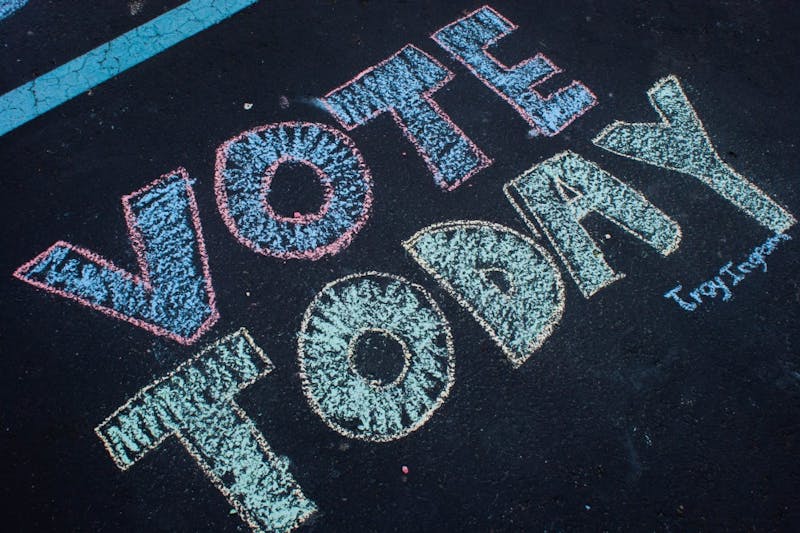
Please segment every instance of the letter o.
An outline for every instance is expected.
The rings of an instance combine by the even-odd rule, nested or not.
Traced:
[[[322,124],[294,122],[267,125],[244,132],[222,144],[217,150],[215,180],[216,201],[224,222],[239,242],[256,252],[272,257],[316,260],[337,253],[348,246],[354,236],[363,226],[368,218],[372,201],[372,183],[370,173],[353,141],[339,130]],[[325,191],[325,199],[318,212],[291,217],[283,217],[274,212],[267,199],[273,177],[279,166],[288,162],[296,162],[310,167],[318,177]]]
[[[299,338],[299,358],[304,392],[312,408],[328,426],[345,436],[375,442],[396,440],[421,427],[445,400],[454,381],[454,360],[452,334],[446,318],[432,297],[421,287],[399,277],[376,272],[369,272],[345,277],[326,285],[310,304],[304,316]],[[403,346],[404,368],[395,380],[385,385],[370,381],[355,368],[353,361],[356,342],[363,333],[377,331],[393,338]]]

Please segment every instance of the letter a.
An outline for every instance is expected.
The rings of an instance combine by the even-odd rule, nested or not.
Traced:
[[[572,152],[565,151],[535,166],[505,185],[506,196],[535,234],[537,232],[531,218],[536,220],[553,244],[582,293],[587,298],[624,276],[615,272],[606,262],[601,251],[581,223],[588,212],[594,212],[613,222],[625,231],[648,244],[665,256],[677,249],[681,235],[680,227],[639,193],[593,163]],[[516,201],[512,192],[522,200]],[[575,197],[570,197],[566,191],[570,191]]]

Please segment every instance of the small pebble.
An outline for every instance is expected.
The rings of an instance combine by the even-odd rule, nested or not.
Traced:
[[[249,110],[252,109],[253,105],[253,103],[248,103],[244,103],[244,105],[243,106],[245,110]]]
[[[409,474],[409,468],[405,465],[404,464],[401,468],[402,473],[405,475]]]

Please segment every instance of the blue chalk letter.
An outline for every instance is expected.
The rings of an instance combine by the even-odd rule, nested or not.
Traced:
[[[0,20],[4,19],[11,15],[23,7],[27,4],[28,0],[2,0],[0,3]]]
[[[577,80],[546,97],[532,89],[561,70],[541,54],[510,67],[503,64],[488,52],[488,48],[518,28],[490,7],[485,6],[437,31],[431,36],[435,41],[466,67],[485,84],[506,101],[538,132],[550,136],[555,135],[597,103],[593,93]]]
[[[582,293],[587,298],[624,275],[614,272],[606,262],[601,251],[588,233],[581,225],[582,219],[590,212],[595,212],[610,220],[627,232],[650,245],[663,255],[668,255],[678,247],[681,234],[679,225],[654,206],[641,194],[591,162],[572,152],[565,151],[532,168],[505,185],[504,189],[509,200],[532,230],[537,233],[531,217],[536,220],[553,244]],[[521,198],[519,203],[512,192]]]
[[[795,224],[796,219],[756,186],[725,163],[718,154],[676,77],[670,76],[657,82],[647,93],[651,103],[663,120],[659,123],[628,123],[617,121],[605,128],[593,141],[597,146],[615,153],[653,165],[685,173],[695,177],[764,226],[776,233],[782,233]]]
[[[514,366],[523,364],[547,339],[562,316],[565,300],[563,282],[557,266],[549,254],[530,239],[504,226],[482,221],[452,221],[425,228],[403,243],[414,259],[430,274],[463,306],[467,308],[503,351]]]
[[[348,245],[367,220],[372,200],[370,173],[352,140],[337,129],[320,124],[292,122],[267,125],[245,132],[221,145],[217,153],[215,188],[218,207],[229,230],[241,243],[259,253],[273,257],[316,260],[324,256],[336,254]],[[292,217],[281,216],[272,209],[268,198],[273,178],[279,166],[293,163],[307,166],[316,174],[325,192],[325,200],[316,213],[296,214]]]
[[[245,329],[216,342],[163,378],[144,388],[95,429],[117,466],[125,471],[170,436],[176,437],[210,479],[253,530],[285,531],[297,526],[316,510],[314,503],[306,498],[288,470],[287,460],[274,456],[263,436],[248,417],[233,401],[237,393],[272,370],[272,363],[255,344]]]
[[[368,69],[349,82],[326,95],[324,103],[342,125],[349,130],[364,124],[379,113],[389,112],[423,158],[433,174],[435,182],[444,189],[451,190],[480,170],[490,165],[491,161],[483,153],[452,121],[432,99],[431,95],[452,79],[452,73],[424,52],[411,45],[407,45],[394,55],[375,66]]]
[[[299,340],[299,356],[304,392],[311,406],[327,425],[345,436],[370,441],[391,441],[402,437],[422,426],[445,400],[454,381],[454,362],[451,332],[446,318],[431,297],[424,289],[401,278],[376,272],[368,272],[344,277],[329,284],[318,294],[305,313]],[[403,368],[390,383],[369,379],[360,372],[355,363],[361,338],[367,334],[378,334],[392,339],[401,346],[403,354]]]
[[[134,275],[117,267],[98,255],[65,242],[59,242],[14,272],[16,278],[52,293],[66,297],[159,335],[163,335],[183,344],[191,344],[213,325],[218,317],[197,208],[191,183],[185,170],[179,169],[122,199],[129,235],[141,269],[140,275]]]

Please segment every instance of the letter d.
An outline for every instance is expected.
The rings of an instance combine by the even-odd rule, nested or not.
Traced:
[[[563,280],[554,260],[544,249],[525,236],[501,225],[483,221],[452,221],[425,228],[403,243],[414,259],[430,274],[463,306],[468,310],[504,352],[515,368],[525,362],[547,339],[562,316],[565,301]]]

